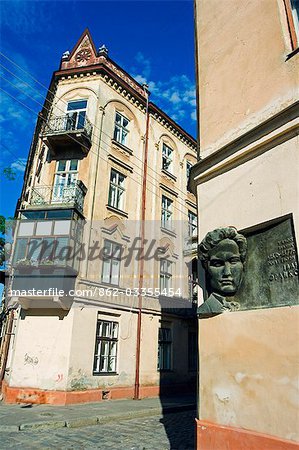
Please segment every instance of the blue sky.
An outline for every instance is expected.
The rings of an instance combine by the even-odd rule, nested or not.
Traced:
[[[15,181],[0,180],[0,214],[12,217],[21,189],[24,168],[36,120],[36,115],[40,109],[46,92],[44,88],[33,80],[31,76],[47,87],[53,71],[58,68],[62,53],[66,50],[71,50],[85,28],[89,28],[97,48],[104,44],[109,48],[109,56],[140,82],[148,81],[151,92],[151,100],[166,112],[192,135],[196,136],[195,117],[195,87],[193,9],[193,0],[177,1],[90,1],[5,1],[1,0],[1,64],[0,69],[1,87],[6,93],[1,92],[2,110],[0,114],[1,142],[0,173],[3,167],[11,166],[16,172],[17,176]]]

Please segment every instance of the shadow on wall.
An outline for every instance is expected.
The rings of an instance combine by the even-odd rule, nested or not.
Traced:
[[[158,347],[158,368],[160,375],[160,399],[162,407],[163,416],[160,421],[164,426],[169,441],[170,449],[194,450],[195,441],[195,426],[197,391],[197,368],[198,354],[197,338],[198,334],[197,329],[197,320],[196,313],[197,305],[195,302],[191,308],[178,308],[176,309],[162,308],[161,320],[159,328]]]

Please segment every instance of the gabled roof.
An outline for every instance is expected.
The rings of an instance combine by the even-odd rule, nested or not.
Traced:
[[[66,62],[68,68],[80,67],[92,64],[98,64],[97,57],[97,51],[90,33],[88,28],[86,28],[80,37],[73,49],[69,55],[63,55],[61,67],[63,63]]]

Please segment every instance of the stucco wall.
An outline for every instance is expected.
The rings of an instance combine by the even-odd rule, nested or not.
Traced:
[[[149,314],[143,315],[142,320],[141,360],[141,384],[146,386],[164,384],[168,385],[173,384],[181,384],[193,381],[196,373],[188,370],[188,330],[195,331],[195,322],[184,320],[167,315],[162,313],[161,317]],[[167,327],[171,329],[172,340],[171,371],[162,374],[157,370],[158,354],[158,330],[161,326]]]
[[[194,179],[197,188],[200,223],[199,240],[203,239],[207,232],[219,227],[234,226],[240,231],[288,214],[292,214],[298,246],[299,206],[298,165],[298,124],[290,114],[281,121],[282,114],[275,125],[272,118],[298,101],[298,53],[286,60],[292,49],[283,0],[228,0],[220,2],[216,0],[197,0],[196,5],[197,47],[200,114],[199,128],[201,161]],[[200,393],[199,419],[291,440],[298,440],[298,416],[299,306],[293,306],[228,313],[199,321]],[[257,127],[267,120],[269,125],[262,130]],[[246,140],[242,135],[251,131],[250,139]],[[240,137],[238,145],[233,141]]]
[[[213,0],[197,0],[196,5],[196,21],[198,41],[198,65],[200,117],[199,129],[201,157],[205,157],[242,134],[285,108],[299,98],[298,83],[298,67],[299,53],[286,62],[286,57],[292,51],[283,0],[227,0],[223,1]]]
[[[299,314],[299,306],[293,307],[229,313],[199,322],[200,384],[200,419],[222,424],[244,428],[292,440],[299,438],[296,433],[298,421],[298,408]],[[198,186],[198,196],[200,200],[200,240],[209,231],[219,227],[232,225],[240,229],[251,227],[292,212],[296,230],[298,230],[298,137],[294,137],[278,146]]]
[[[146,120],[145,109],[115,86],[107,77],[91,72],[83,76],[64,76],[58,82],[52,110],[53,116],[65,115],[68,101],[82,99],[87,100],[87,115],[93,126],[91,149],[79,160],[78,177],[87,187],[83,213],[86,220],[84,244],[98,242],[101,248],[105,238],[120,243],[126,251],[140,231],[141,201]],[[51,389],[83,390],[100,387],[133,386],[135,381],[137,318],[136,311],[124,311],[119,302],[119,309],[111,309],[106,320],[118,320],[120,325],[118,353],[117,374],[93,376],[93,366],[97,316],[99,311],[107,314],[109,307],[104,311],[92,296],[82,294],[84,306],[72,307],[71,314],[73,319],[66,330],[59,321],[60,329],[51,316],[27,320],[26,326],[21,323],[16,339],[16,357],[14,361],[14,372],[13,385]],[[186,162],[195,163],[194,141],[188,142],[158,118],[158,114],[151,114],[149,122],[148,157],[148,173],[146,195],[146,220],[148,228],[155,219],[157,226],[153,234],[145,233],[146,239],[156,239],[155,245],[170,249],[166,255],[172,258],[173,289],[180,289],[185,299],[188,295],[188,268],[192,255],[183,257],[184,240],[187,234],[188,210],[195,212],[195,196],[187,191]],[[153,307],[156,317],[151,323],[148,316],[141,318],[146,329],[142,331],[141,382],[150,385],[158,385],[160,375],[157,370],[157,357],[159,314]],[[59,151],[53,159],[46,158],[47,148],[45,150],[39,179],[36,172],[43,142],[38,140],[32,172],[32,186],[53,185],[57,159],[72,157]],[[98,256],[92,261],[82,261],[77,284],[78,289],[86,288],[85,284],[95,286],[102,286],[102,262]],[[29,375],[20,383],[23,361],[22,345],[24,341],[34,356],[38,351],[41,339],[46,343],[43,356],[44,366],[35,370],[37,381]],[[125,175],[125,198],[122,212],[107,206],[112,167]],[[175,192],[165,194],[173,200],[173,220],[185,225],[184,236],[175,225],[177,236],[161,230],[161,200],[166,186]],[[136,256],[127,266],[121,261],[119,287],[124,289],[138,287],[140,264]],[[125,115],[130,121],[127,149],[113,141],[116,110]],[[148,288],[159,288],[160,261],[151,259],[144,264],[144,286]],[[162,172],[162,148],[164,142],[173,149],[173,177]],[[181,339],[187,343],[183,321],[176,320],[173,346],[180,348]],[[63,375],[63,382],[56,386],[52,382],[52,373],[59,366]],[[60,367],[54,360],[53,367],[47,367],[48,355],[55,354],[58,362],[62,352],[68,363],[63,360]],[[178,372],[179,362],[187,363],[185,346],[181,358],[176,353],[174,361]],[[144,308],[151,311],[150,306],[144,300]],[[33,314],[36,305],[33,301],[30,306]],[[56,341],[52,332],[59,336],[56,349]],[[130,301],[126,301],[124,307],[131,307]],[[33,334],[37,336],[36,340],[29,342]],[[168,375],[175,379],[176,371]],[[89,301],[96,307],[88,307]],[[93,218],[91,233],[90,222]]]
[[[60,116],[66,113],[68,100],[87,99],[87,116],[93,125],[92,144],[87,156],[79,160],[78,177],[88,188],[84,202],[84,215],[87,221],[90,221],[93,209],[93,222],[92,242],[97,241],[102,245],[105,236],[100,232],[106,218],[112,218],[109,225],[117,223],[123,225],[123,234],[131,238],[130,242],[140,234],[141,202],[146,117],[144,112],[109,85],[98,75],[93,74],[88,77],[59,80],[57,91],[53,104],[53,116]],[[195,196],[187,191],[186,161],[195,164],[196,160],[195,152],[185,143],[167,129],[151,115],[150,120],[148,144],[148,166],[146,200],[147,239],[155,239],[158,246],[161,240],[167,238],[167,243],[172,242],[176,253],[180,255],[188,232],[188,209],[195,213]],[[107,209],[111,167],[126,175],[123,211],[127,214],[128,220],[114,210]],[[120,112],[130,119],[129,133],[126,145],[133,152],[131,156],[112,142],[116,111]],[[173,228],[177,230],[177,236],[161,231],[161,208],[162,194],[173,200]],[[188,294],[188,271],[183,259],[176,261],[173,257],[173,280],[175,289],[180,288],[185,298]],[[138,286],[138,270],[138,261],[133,260],[129,267],[121,267],[121,283],[124,288]],[[100,282],[102,266],[99,260],[81,262],[80,271],[85,278],[96,282]],[[173,173],[176,177],[176,182],[161,171],[163,142],[173,148]],[[150,288],[159,287],[159,263],[152,259],[145,262],[145,280]],[[41,170],[41,177],[39,182],[33,177],[35,186],[45,184],[52,186],[54,182],[54,175],[57,162],[55,158],[51,162],[45,161]],[[112,161],[111,155],[131,168],[132,172]],[[162,183],[177,194],[175,196],[161,188]],[[152,221],[155,221],[155,232],[149,231]],[[87,243],[90,222],[85,227]],[[129,245],[118,236],[118,243]],[[38,151],[34,159],[38,160]]]
[[[200,387],[200,419],[261,432],[287,439],[298,439],[298,407],[299,315],[299,306],[292,307],[229,313],[216,317],[199,321]],[[251,227],[292,212],[298,241],[298,137],[297,136],[238,166],[198,186],[198,197],[200,201],[200,240],[209,231],[219,227],[232,225],[240,229]]]
[[[130,386],[134,385],[135,367],[136,339],[136,333],[137,315],[133,313],[123,311],[121,312],[110,311],[109,316],[103,308],[87,307],[82,308],[77,306],[74,309],[74,324],[72,334],[72,339],[71,354],[69,368],[68,388],[71,390],[81,390],[100,387],[105,388],[120,386]],[[117,374],[106,375],[93,375],[93,369],[95,345],[96,325],[99,313],[102,320],[115,321],[119,323],[119,331],[117,361]]]
[[[77,390],[96,388],[131,387],[135,383],[137,320],[137,314],[133,312],[111,310],[93,307],[81,307],[77,305],[74,309],[74,321],[72,331],[72,340],[69,364],[68,389]],[[141,352],[140,371],[140,382],[142,386],[160,386],[160,373],[157,368],[158,346],[158,330],[162,322],[172,329],[172,370],[163,377],[165,383],[181,383],[186,382],[186,377],[193,378],[195,373],[188,372],[188,323],[177,318],[166,315],[154,315],[149,313],[142,316]],[[93,375],[93,366],[95,346],[96,323],[98,315],[102,320],[115,321],[119,323],[119,329],[117,359],[117,374],[102,375]]]
[[[299,414],[298,372],[299,368],[299,306],[254,311],[238,312],[223,314],[212,319],[200,321],[200,419],[207,420],[215,423],[253,430],[291,440],[299,440],[298,428]]]
[[[41,389],[62,390],[66,388],[67,382],[69,357],[70,353],[71,335],[73,315],[71,311],[66,312],[62,310],[43,310],[34,310],[22,311],[17,327],[17,337],[12,348],[12,358],[9,375],[9,385],[12,387],[31,387]]]
[[[299,188],[298,184],[299,166],[299,138],[297,136],[275,147],[257,157],[218,176],[198,186],[198,197],[200,201],[200,219],[199,239],[203,238],[207,232],[217,227],[232,225],[240,229],[250,227],[289,213],[293,213],[295,227],[298,231],[299,219]]]

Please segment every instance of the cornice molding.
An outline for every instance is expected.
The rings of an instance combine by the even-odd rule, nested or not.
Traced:
[[[133,150],[116,141],[116,140],[112,138],[111,141],[112,148],[115,149],[127,158],[129,158],[132,154],[133,156]]]
[[[133,173],[133,167],[130,166],[124,162],[120,160],[113,155],[112,154],[108,154],[108,160],[110,160],[115,164],[119,166],[126,171],[129,172]]]
[[[194,194],[196,191],[196,186],[203,183],[248,161],[292,138],[299,135],[299,101],[295,103],[270,119],[251,130],[232,142],[200,161],[191,168],[191,181],[189,186]]]
[[[101,79],[108,85],[145,114],[146,112],[146,98],[142,87],[128,74],[116,65],[112,60],[101,57],[101,61],[97,64],[88,66],[64,69],[56,71],[54,74],[56,82],[60,80],[68,80],[101,75]],[[149,101],[149,112],[152,118],[162,125],[166,130],[175,136],[189,148],[193,152],[195,157],[197,154],[197,143],[195,139],[184,130],[165,113],[161,110],[153,103]]]
[[[173,190],[169,187],[163,184],[164,183],[159,183],[160,188],[169,194],[170,194],[175,197],[178,197],[178,193]]]
[[[197,205],[189,200],[187,198],[185,201],[187,205],[195,209],[195,210],[197,209]]]

